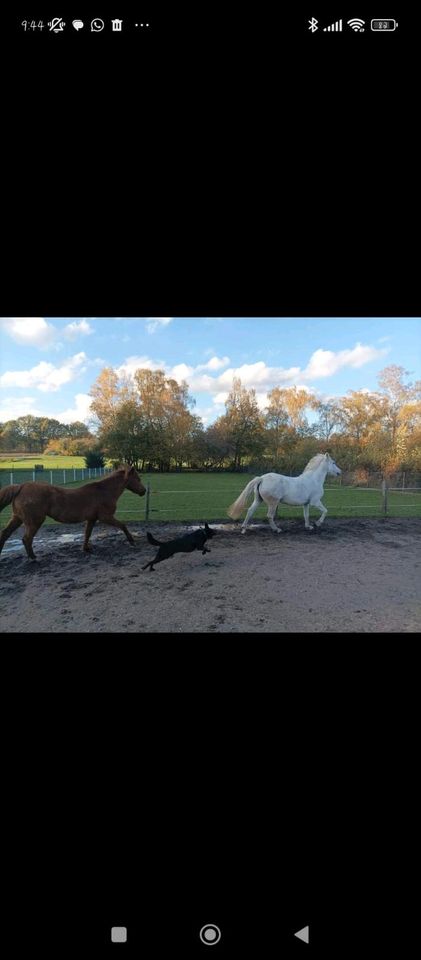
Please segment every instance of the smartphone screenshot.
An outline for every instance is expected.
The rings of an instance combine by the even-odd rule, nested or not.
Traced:
[[[417,702],[414,636],[421,626],[419,571],[421,508],[421,309],[417,284],[416,19],[395,9],[301,6],[298,10],[197,5],[66,6],[31,5],[7,11],[0,20],[3,135],[3,223],[0,328],[0,626],[4,639],[5,891],[1,931],[10,957],[39,950],[46,956],[140,958],[354,958],[365,953],[413,955],[419,910],[410,876],[418,851],[415,810]]]

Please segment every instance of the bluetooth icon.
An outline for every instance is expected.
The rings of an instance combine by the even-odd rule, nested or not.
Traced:
[[[318,20],[314,18],[313,18],[307,22],[309,22],[309,28],[311,31],[313,33],[318,30]]]

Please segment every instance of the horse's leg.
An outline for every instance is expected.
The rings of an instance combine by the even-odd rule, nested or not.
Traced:
[[[109,525],[116,527],[122,530],[131,545],[135,544],[135,541],[125,524],[121,522],[114,517],[108,517],[100,516],[98,519],[102,522]]]
[[[22,540],[25,547],[28,558],[36,561],[36,557],[33,551],[32,545],[33,539],[35,535],[45,519],[45,514],[42,519],[36,520],[32,518],[24,521],[25,527],[25,534]]]
[[[255,498],[252,504],[248,510],[246,516],[242,525],[241,532],[243,534],[245,533],[248,525],[252,517],[256,511],[261,501],[259,498]]]
[[[319,509],[322,515],[321,516],[316,522],[316,526],[320,526],[323,522],[328,512],[326,508],[321,501],[322,500],[320,500],[312,502],[312,505]]]
[[[92,530],[97,520],[89,520],[86,522],[84,542],[83,545],[83,550],[86,552],[91,552],[92,548],[88,542],[92,532]]]
[[[309,521],[309,504],[305,504],[303,507],[304,518],[305,522],[305,528],[308,529],[313,529],[313,525]]]
[[[4,545],[4,544],[14,531],[22,524],[22,520],[15,515],[10,520],[2,532],[0,536],[0,554]]]
[[[268,511],[267,515],[271,529],[277,533],[282,532],[282,529],[275,524],[274,519],[279,501],[272,498],[267,498],[268,506]]]

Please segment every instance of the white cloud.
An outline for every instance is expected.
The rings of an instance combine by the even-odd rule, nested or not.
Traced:
[[[0,422],[4,423],[11,420],[30,414],[34,416],[44,416],[43,412],[36,407],[36,399],[30,396],[23,397],[7,397],[2,400],[0,404]]]
[[[230,363],[230,358],[226,356],[222,358],[218,358],[217,356],[212,356],[210,360],[206,362],[208,363],[198,365],[195,369],[198,371],[203,369],[207,369],[211,371],[215,371],[222,368]]]
[[[191,376],[194,370],[194,368],[185,364],[186,363],[182,363],[176,365],[170,369],[169,374],[172,378],[178,381],[184,380]]]
[[[65,383],[69,383],[78,376],[86,371],[87,358],[84,351],[73,356],[59,366],[43,361],[26,371],[9,371],[0,376],[0,387],[6,387],[35,388],[43,392],[51,392],[59,390]]]
[[[133,376],[137,369],[147,369],[151,370],[164,369],[166,364],[154,361],[146,356],[131,356],[126,359],[124,363],[114,369],[119,377],[124,375]]]
[[[89,335],[94,333],[94,329],[90,325],[84,317],[81,321],[75,321],[71,323],[66,325],[62,333],[68,340],[74,340],[77,336],[82,335]]]
[[[171,322],[173,318],[156,317],[154,318],[149,318],[149,321],[146,326],[147,331],[151,334],[155,332],[156,330],[166,326]]]
[[[0,326],[15,342],[21,345],[34,346],[41,348],[45,348],[52,345],[56,336],[56,329],[52,324],[48,324],[44,318],[0,318]]]
[[[357,343],[355,347],[335,352],[320,348],[314,351],[305,367],[293,366],[285,368],[280,366],[269,366],[262,360],[224,369],[230,362],[229,356],[220,357],[212,356],[207,362],[193,366],[183,363],[170,366],[163,361],[157,362],[146,356],[132,356],[116,369],[117,374],[133,375],[136,369],[144,367],[151,370],[162,369],[166,375],[180,381],[185,379],[192,394],[208,393],[212,395],[214,407],[223,406],[233,385],[233,378],[240,378],[243,386],[248,389],[254,388],[259,409],[263,409],[267,404],[267,393],[277,385],[286,389],[294,387],[308,392],[310,396],[321,396],[317,388],[311,385],[308,381],[326,378],[345,368],[359,368],[382,357],[389,351],[390,347],[378,348]]]
[[[66,340],[74,340],[79,336],[91,335],[94,331],[87,318],[71,322],[60,330],[44,318],[0,318],[0,329],[10,336],[17,344],[24,346],[33,346],[43,350],[53,346],[57,351],[61,349],[62,345],[57,338],[62,335]]]
[[[8,397],[0,404],[0,422],[4,423],[9,420],[13,420],[29,414],[33,416],[44,417],[57,420],[62,423],[70,423],[79,421],[88,423],[91,418],[90,410],[92,399],[88,394],[79,393],[75,395],[75,401],[74,406],[60,412],[47,412],[36,406],[36,399],[30,396],[20,397]]]
[[[268,390],[276,385],[285,384],[296,379],[301,372],[299,367],[292,367],[287,369],[268,367],[264,361],[258,361],[253,364],[244,364],[238,367],[226,370],[212,381],[219,387],[231,386],[234,378],[240,378],[242,385],[248,389],[253,388],[257,389],[265,386]]]
[[[214,378],[209,375],[205,374],[199,375],[193,374],[187,381],[191,389],[200,392],[212,392],[219,381],[219,378]]]
[[[75,406],[59,413],[54,414],[54,418],[63,423],[71,423],[77,421],[85,422],[89,421],[92,415],[90,410],[92,399],[88,394],[79,393],[75,395]]]
[[[225,404],[226,400],[228,399],[229,391],[225,391],[217,393],[213,399],[214,404],[217,405],[221,405]]]
[[[351,349],[347,349],[337,352],[320,349],[316,350],[312,355],[308,365],[302,373],[303,378],[311,380],[332,375],[342,368],[348,366],[352,368],[358,368],[373,360],[377,359],[383,356],[387,353],[389,348],[383,348],[379,349],[370,346],[357,343],[355,347]]]

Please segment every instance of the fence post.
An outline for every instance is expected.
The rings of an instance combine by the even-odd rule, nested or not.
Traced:
[[[384,516],[387,516],[388,505],[387,488],[387,484],[385,479],[383,479],[382,484],[383,507]]]
[[[150,485],[148,481],[146,489],[145,511],[145,520],[148,521],[149,519],[149,509],[150,489]]]
[[[66,472],[64,468],[63,470],[63,484],[65,484],[66,480]]]
[[[76,471],[75,467],[73,471],[74,475],[74,482],[76,479]]]
[[[88,474],[89,474],[88,478],[91,479],[91,468],[88,468]]]
[[[52,477],[53,472],[54,471],[50,470],[50,482],[52,486],[53,482],[53,475]]]
[[[33,470],[32,473],[32,478],[35,483],[35,470]]]
[[[13,484],[13,472],[11,472],[10,475],[10,484]]]

